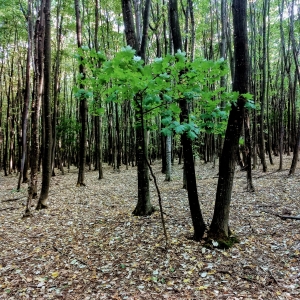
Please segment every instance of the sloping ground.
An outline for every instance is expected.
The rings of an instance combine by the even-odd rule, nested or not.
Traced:
[[[276,172],[277,164],[269,167],[269,173],[263,173],[257,170],[253,172],[256,193],[246,192],[246,173],[237,171],[233,190],[230,225],[241,241],[229,250],[207,249],[201,244],[188,239],[192,232],[191,223],[186,191],[182,189],[182,168],[175,163],[172,182],[164,182],[164,176],[160,172],[160,165],[157,161],[153,166],[161,190],[170,247],[166,249],[159,213],[155,212],[151,217],[135,217],[131,215],[137,200],[136,168],[115,172],[109,167],[105,167],[103,180],[99,181],[97,172],[88,171],[86,175],[86,187],[75,188],[77,177],[76,170],[52,178],[48,210],[33,211],[33,217],[22,219],[26,199],[27,185],[23,184],[21,192],[16,192],[17,176],[0,177],[0,299],[300,299],[300,220],[284,220],[274,214],[300,216],[300,182],[299,168],[294,177],[287,177],[291,156],[285,160],[285,172]],[[197,163],[198,192],[205,221],[209,224],[212,218],[217,180],[217,170],[210,165]],[[156,192],[152,180],[151,187],[153,204],[158,207]]]

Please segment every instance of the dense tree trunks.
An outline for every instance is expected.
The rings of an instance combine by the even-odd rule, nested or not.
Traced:
[[[198,198],[195,172],[193,155],[192,146],[192,141],[188,137],[185,131],[182,136],[182,140],[184,163],[184,169],[186,177],[189,205],[194,229],[193,240],[200,240],[203,236],[206,227],[203,219]],[[174,51],[182,50],[182,42],[180,29],[178,15],[178,9],[177,0],[170,0],[170,24],[171,28]],[[180,120],[181,123],[188,121],[188,117],[189,113],[187,100],[185,98],[181,98],[179,103],[181,111]]]
[[[87,100],[84,94],[80,93],[79,100],[78,98],[79,104],[79,118],[81,127],[80,130],[79,153],[79,170],[78,175],[77,186],[85,186],[85,166],[86,162],[87,142]],[[77,45],[79,49],[82,47],[82,31],[81,18],[80,13],[79,0],[75,0],[74,4],[75,4],[76,23]],[[80,90],[84,90],[84,85],[82,82],[85,78],[85,70],[82,58],[80,58],[79,65],[80,82],[79,85]]]
[[[219,175],[214,213],[208,236],[212,239],[219,240],[226,239],[230,236],[229,223],[229,217],[231,197],[232,188],[235,169],[237,151],[244,118],[244,112],[245,98],[241,95],[240,95],[235,106],[233,103],[229,116],[222,153],[219,166]],[[235,72],[233,83],[233,91],[237,91],[241,94],[248,92],[248,78],[249,74],[247,27],[247,10],[247,0],[233,0],[232,8],[233,12],[234,44]]]
[[[47,203],[50,184],[51,172],[51,161],[52,139],[52,130],[51,107],[51,13],[51,0],[45,0],[45,6],[44,10],[45,16],[45,29],[44,52],[44,83],[43,108],[43,113],[45,121],[44,125],[45,138],[44,151],[42,161],[42,184],[41,191],[38,203],[36,209],[40,209],[47,208],[46,202]]]

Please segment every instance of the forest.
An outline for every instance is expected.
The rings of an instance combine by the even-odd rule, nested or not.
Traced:
[[[300,136],[299,94],[300,74],[300,0],[112,0],[9,0],[0,1],[0,299],[300,299],[300,194],[298,159]]]

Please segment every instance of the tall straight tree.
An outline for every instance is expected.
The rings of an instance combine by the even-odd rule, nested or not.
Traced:
[[[141,95],[137,94],[135,97],[136,106],[137,108],[135,112],[140,121],[136,129],[136,149],[137,161],[138,183],[138,202],[133,212],[134,215],[150,215],[154,210],[150,200],[149,181],[149,172],[147,162],[147,146],[146,131],[143,125],[143,111]],[[137,51],[137,52],[145,62],[146,54],[146,49],[148,37],[149,19],[150,6],[151,0],[146,0],[144,5],[143,20],[143,24],[141,46],[139,46],[134,24],[132,8],[130,0],[122,0],[122,9],[126,40],[127,44]]]
[[[45,23],[43,11],[44,7],[44,1],[42,1],[40,7],[40,15],[39,19],[35,23],[34,46],[34,59],[35,65],[34,69],[33,92],[33,97],[31,107],[31,130],[30,161],[30,179],[28,187],[28,195],[24,217],[30,216],[31,214],[30,210],[32,198],[33,199],[37,197],[38,169],[39,140],[39,134],[40,112],[41,103],[44,86],[43,87],[44,69],[44,60],[43,62],[44,53]]]
[[[79,155],[79,168],[77,186],[85,186],[85,174],[86,152],[87,130],[87,101],[86,96],[80,93],[79,104],[79,111],[81,127],[80,130]],[[78,48],[82,48],[82,29],[80,13],[79,0],[75,0],[76,26],[77,40],[77,44]],[[85,79],[85,70],[84,65],[80,57],[79,68],[79,72],[81,77],[80,81]],[[84,90],[84,86],[81,81],[79,85],[80,90]]]
[[[192,144],[192,140],[188,137],[186,132],[181,137],[182,141],[184,161],[184,169],[186,178],[188,197],[194,231],[193,240],[200,240],[203,236],[206,227],[203,219],[198,198],[196,179],[195,172],[193,155]],[[178,7],[177,0],[170,0],[170,24],[171,28],[174,51],[182,50],[182,41],[179,21],[178,12]],[[188,104],[187,99],[184,97],[180,99],[180,110],[181,108],[180,121],[183,122],[188,122],[189,116]]]
[[[98,180],[103,179],[102,157],[102,118],[103,117],[98,114],[94,116],[95,137],[95,169],[98,169],[99,173],[99,175]],[[94,39],[95,49],[97,53],[99,50],[98,34],[99,30],[99,20],[100,16],[99,11],[99,1],[97,0],[95,2],[95,20]],[[101,102],[100,95],[97,93],[95,96],[95,101],[97,105],[101,106]],[[98,67],[100,67],[100,63],[98,61],[97,63]]]
[[[262,42],[262,70],[261,93],[261,105],[260,128],[260,155],[261,161],[263,168],[263,172],[267,172],[267,166],[265,156],[265,143],[264,122],[265,104],[266,100],[267,84],[267,33],[267,18],[268,6],[269,2],[268,0],[264,0],[263,5],[263,18],[262,37],[263,41]]]
[[[231,197],[236,161],[236,154],[238,150],[239,140],[242,128],[244,117],[244,108],[246,101],[242,94],[248,93],[248,72],[249,67],[248,58],[247,20],[247,0],[233,0],[232,8],[233,16],[234,40],[234,50],[235,68],[233,86],[233,91],[239,92],[239,96],[236,104],[232,104],[227,126],[223,148],[219,166],[219,175],[214,213],[209,232],[208,237],[215,240],[227,240],[230,234],[229,223],[229,216]]]
[[[293,56],[295,65],[295,76],[297,77],[299,86],[300,86],[300,64],[298,58],[300,56],[296,54],[298,53],[299,55],[300,46],[300,44],[297,45],[296,42],[294,28],[294,13],[295,1],[293,0],[291,4],[290,5],[290,32],[292,47]],[[299,117],[298,124],[298,129],[293,151],[293,158],[289,173],[289,175],[295,174],[294,173],[296,168],[299,155],[300,134],[300,119]],[[296,77],[295,79],[295,85],[296,83]]]
[[[20,171],[18,183],[17,190],[20,190],[21,183],[21,179],[23,175],[24,168],[26,159],[27,143],[27,131],[28,117],[30,97],[30,81],[31,63],[32,41],[32,16],[31,7],[32,5],[31,0],[28,0],[28,10],[26,18],[27,18],[28,22],[28,37],[26,67],[25,83],[24,100],[22,116],[22,150],[21,169]],[[8,139],[7,137],[6,142]]]
[[[44,141],[44,150],[42,162],[42,186],[40,195],[36,210],[47,208],[46,202],[47,204],[50,183],[51,173],[52,132],[51,105],[51,13],[51,0],[45,0],[45,6],[44,10],[45,18],[45,28],[44,51],[44,89],[43,106],[42,104],[44,119],[44,134],[45,132]]]

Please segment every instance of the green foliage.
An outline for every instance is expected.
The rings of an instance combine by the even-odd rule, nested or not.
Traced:
[[[220,134],[224,133],[227,124],[228,112],[232,104],[236,103],[239,93],[227,93],[218,84],[221,77],[227,74],[227,63],[222,59],[214,61],[197,58],[191,63],[187,58],[185,53],[179,51],[174,55],[167,55],[163,58],[156,58],[147,66],[131,47],[127,46],[121,49],[113,58],[108,60],[103,53],[98,53],[85,47],[79,50],[77,58],[87,68],[87,75],[84,80],[85,90],[77,89],[76,96],[83,96],[90,100],[89,109],[95,114],[102,114],[105,110],[96,105],[100,103],[94,99],[95,95],[101,95],[101,99],[106,102],[119,102],[130,100],[135,110],[138,124],[141,124],[140,119],[142,114],[148,129],[154,128],[151,123],[155,115],[162,115],[162,133],[166,135],[187,133],[188,138],[195,139],[201,131]],[[179,122],[180,109],[179,105],[180,99],[185,99],[194,106],[193,114],[183,123]],[[249,100],[247,106],[252,107],[251,94],[242,95]],[[225,105],[225,109],[220,109],[221,105]]]
[[[57,133],[58,139],[64,139],[65,143],[68,145],[73,144],[71,143],[75,142],[75,135],[79,132],[80,126],[80,125],[75,118],[60,117],[57,127]]]

